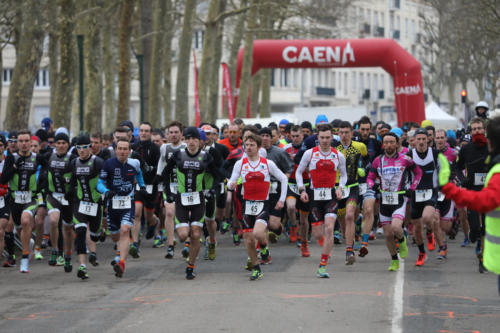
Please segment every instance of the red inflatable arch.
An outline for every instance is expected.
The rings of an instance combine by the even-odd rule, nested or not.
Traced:
[[[420,124],[425,118],[425,111],[422,78],[420,64],[417,60],[392,39],[354,39],[350,40],[255,40],[253,46],[253,57],[252,76],[261,68],[312,68],[335,67],[381,67],[392,76],[394,84],[395,104],[399,125],[407,121],[414,121]],[[236,80],[236,89],[240,86],[241,73],[244,49],[239,50]]]

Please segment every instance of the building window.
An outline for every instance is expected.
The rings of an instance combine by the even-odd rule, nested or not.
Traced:
[[[3,84],[7,84],[7,85],[11,83],[13,73],[13,69],[3,69]]]
[[[197,50],[202,49],[203,45],[204,31],[200,30],[197,30],[193,32],[193,48]]]
[[[35,88],[48,88],[50,87],[49,80],[49,74],[48,69],[40,69],[37,76],[35,80]]]
[[[281,87],[288,87],[289,82],[288,79],[288,69],[281,69],[280,72],[280,83]]]
[[[356,92],[356,74],[355,72],[351,72],[351,93],[355,94],[354,93]]]
[[[270,85],[271,87],[275,87],[275,69],[273,68],[271,69],[270,78]]]

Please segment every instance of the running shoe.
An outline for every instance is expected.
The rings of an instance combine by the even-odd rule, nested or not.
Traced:
[[[483,274],[484,273],[488,271],[485,267],[483,263],[483,259],[481,258],[480,257],[479,262],[478,269],[479,273]]]
[[[253,265],[251,261],[250,257],[247,258],[247,263],[245,267],[246,270],[251,271],[252,271],[254,266]]]
[[[64,260],[63,256],[58,256],[57,260],[56,261],[56,266],[64,266],[65,262],[65,258]]]
[[[342,242],[342,236],[341,236],[339,231],[334,231],[334,244],[341,244]]]
[[[164,241],[162,237],[163,236],[157,235],[154,239],[153,248],[160,248],[165,246]]]
[[[104,242],[105,242],[107,235],[105,231],[103,230],[100,235],[99,240],[99,241],[103,243]]]
[[[57,251],[52,251],[51,254],[50,258],[48,262],[49,265],[51,266],[55,266],[57,264],[58,254],[57,256]]]
[[[186,270],[186,279],[191,280],[195,278],[197,276],[194,273],[194,269],[190,267],[187,267]]]
[[[468,246],[470,242],[468,237],[465,237],[461,245],[461,247],[466,247]]]
[[[125,265],[124,262],[120,261],[118,262],[113,267],[115,272],[115,276],[119,278],[121,278],[123,275],[125,269]]]
[[[20,272],[23,273],[29,273],[29,259],[27,258],[22,258],[20,264]]]
[[[431,233],[427,233],[426,238],[427,236],[427,247],[429,251],[434,251],[436,247],[436,244],[434,234],[432,231]]]
[[[67,257],[69,258],[65,258],[64,266],[64,270],[66,273],[70,273],[71,272],[73,267],[72,266],[71,257]]]
[[[310,257],[310,253],[307,242],[303,242],[301,246],[302,257]]]
[[[87,269],[84,265],[80,265],[80,266],[77,272],[77,277],[81,278],[83,280],[88,279],[88,273]]]
[[[295,243],[297,240],[297,226],[292,226],[290,227],[289,242],[291,243]]]
[[[253,281],[261,279],[263,277],[263,273],[260,270],[254,269],[253,268],[252,273],[250,277],[250,280]]]
[[[15,255],[9,255],[6,261],[4,262],[3,267],[15,267],[16,265],[16,260]]]
[[[238,233],[234,233],[233,236],[233,243],[235,246],[239,246],[240,244],[240,237]]]
[[[406,258],[408,253],[407,240],[406,236],[405,238],[404,236],[404,241],[399,243],[399,254],[402,259]]]
[[[230,220],[225,220],[227,221],[223,221],[220,229],[220,232],[222,235],[229,231],[229,230],[231,227],[231,225]]]
[[[416,266],[423,266],[425,261],[427,260],[427,256],[425,252],[420,252],[418,256],[418,258],[416,262]]]
[[[316,273],[318,278],[330,278],[330,276],[328,272],[326,271],[326,267],[324,266],[320,266],[317,271],[317,273]]]
[[[268,250],[266,250],[264,254],[261,250],[261,258],[260,263],[264,265],[267,265],[272,263],[271,255],[270,255]]]
[[[174,256],[174,246],[168,246],[167,252],[165,256],[166,259],[172,259]]]
[[[130,246],[129,251],[129,255],[133,258],[139,258],[140,256],[139,252],[139,248],[138,244],[134,243],[133,242]]]
[[[374,230],[370,231],[369,236],[369,240],[374,240],[376,239],[376,235],[375,234],[373,231]]]
[[[158,225],[158,221],[156,221],[154,225],[148,225],[147,227],[146,236],[145,234],[146,239],[150,239],[154,237],[155,229],[156,231],[156,226]]]
[[[43,235],[42,243],[41,244],[41,248],[44,249],[48,247],[48,241],[49,241],[48,237],[45,236],[47,235]]]
[[[384,228],[378,227],[376,231],[376,235],[382,236],[384,233],[383,229]]]
[[[203,242],[204,246],[204,260],[208,260],[209,259],[208,254],[208,245],[206,241]]]
[[[184,247],[181,252],[181,253],[184,258],[188,258],[189,256],[189,246],[184,246]]]
[[[97,266],[99,265],[96,254],[95,252],[91,252],[89,255],[88,260],[92,265],[93,266]]]
[[[362,246],[359,251],[359,257],[365,257],[368,253],[368,251],[367,246]]]
[[[395,259],[397,260],[391,260],[391,264],[388,268],[388,271],[397,271],[399,269],[400,265],[399,260]]]
[[[43,260],[43,256],[40,250],[35,250],[34,252],[34,256],[35,260]]]
[[[110,266],[115,266],[120,260],[120,256],[118,255],[116,255],[113,260],[112,260],[110,264],[112,265]]]
[[[345,265],[352,265],[354,264],[356,260],[355,255],[353,251],[347,251],[346,254],[346,258]]]
[[[216,243],[209,243],[208,246],[208,259],[210,260],[214,260],[216,257]]]

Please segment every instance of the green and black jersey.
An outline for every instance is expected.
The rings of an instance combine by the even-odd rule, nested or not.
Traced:
[[[68,190],[72,172],[70,164],[73,159],[75,159],[75,155],[73,155],[69,152],[60,156],[54,151],[50,156],[48,162],[47,170],[48,180],[48,191],[51,193],[61,193],[65,194]]]
[[[97,184],[104,161],[99,157],[93,155],[84,161],[79,158],[74,159],[71,164],[72,176],[70,186],[71,190],[76,190],[76,196],[79,201],[92,202],[96,203],[100,201],[102,195],[97,190]]]
[[[38,193],[40,189],[38,185],[38,181],[37,176],[41,169],[45,168],[48,162],[40,155],[31,152],[28,156],[23,156],[15,153],[13,154],[8,154],[5,161],[4,171],[1,176],[0,182],[3,184],[9,184],[9,188],[14,199],[16,191],[31,192],[33,198],[37,192]]]

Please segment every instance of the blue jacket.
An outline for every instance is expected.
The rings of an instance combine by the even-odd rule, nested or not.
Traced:
[[[103,194],[110,190],[114,192],[118,195],[124,196],[128,195],[133,197],[134,191],[134,185],[136,181],[140,187],[145,186],[139,160],[130,158],[129,157],[125,163],[120,162],[116,157],[106,160],[101,171],[97,186],[98,191]]]

